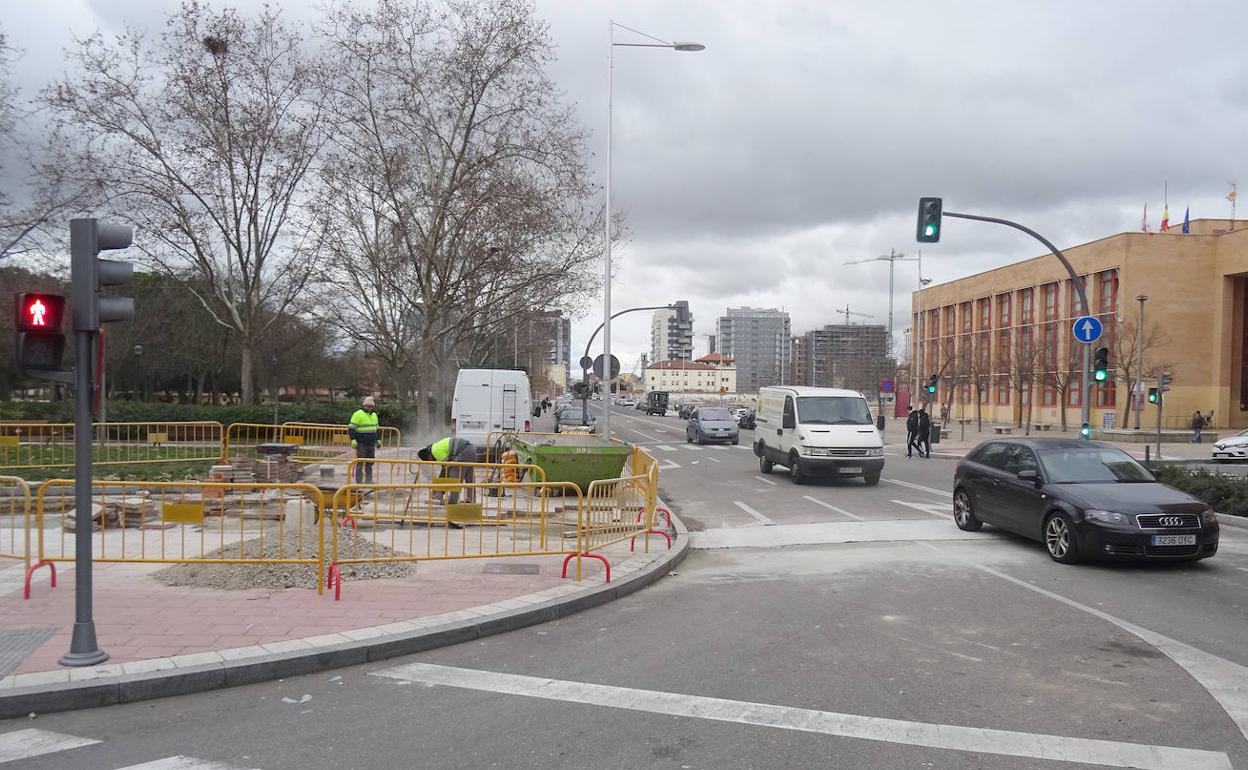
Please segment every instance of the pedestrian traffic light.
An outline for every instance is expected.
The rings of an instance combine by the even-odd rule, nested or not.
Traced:
[[[1148,389],[1147,399],[1149,403],[1154,404],[1158,403],[1160,400],[1160,394],[1158,388],[1152,387]]]
[[[1095,350],[1094,356],[1093,377],[1096,382],[1106,382],[1109,378],[1109,349],[1106,347],[1100,347]]]
[[[939,242],[943,203],[941,198],[935,197],[922,197],[919,202],[916,238],[918,242],[930,243]]]
[[[14,303],[16,336],[15,349],[18,370],[38,370],[43,371],[60,369],[65,343],[62,325],[65,297],[61,295],[41,293],[16,294]]]
[[[927,392],[933,395],[937,393],[939,376],[935,374],[929,376],[927,388]]]
[[[1090,425],[1087,423],[1083,423],[1081,427],[1080,432],[1081,437],[1088,440],[1091,436],[1092,431]]]
[[[71,258],[73,326],[75,331],[98,331],[101,323],[126,320],[134,318],[134,299],[127,297],[101,296],[98,291],[101,287],[129,283],[133,278],[133,263],[99,259],[98,252],[126,248],[132,244],[132,227],[100,222],[94,219],[75,219],[70,222],[71,236]]]

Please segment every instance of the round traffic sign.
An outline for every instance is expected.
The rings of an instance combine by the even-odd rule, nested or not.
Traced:
[[[591,368],[594,363],[594,359],[588,355],[584,355],[579,361],[580,366],[583,370],[587,370]]]
[[[880,382],[879,389],[881,393],[891,393],[894,391],[895,385],[893,378],[885,378]]]
[[[1100,339],[1103,329],[1101,321],[1094,316],[1088,315],[1076,319],[1072,325],[1072,333],[1075,340],[1082,343],[1089,344],[1095,342]]]

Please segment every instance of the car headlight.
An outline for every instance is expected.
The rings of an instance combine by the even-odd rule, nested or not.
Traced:
[[[1201,512],[1200,514],[1203,525],[1210,525],[1217,524],[1217,516],[1215,511],[1211,507]]]
[[[866,451],[867,456],[883,456],[884,452],[882,447],[877,448],[871,448]]]
[[[1114,512],[1095,509],[1087,509],[1084,514],[1087,520],[1113,524],[1130,524],[1130,518],[1125,514]]]

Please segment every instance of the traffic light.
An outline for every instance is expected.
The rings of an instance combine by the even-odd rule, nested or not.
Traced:
[[[581,381],[577,381],[572,384],[572,393],[575,398],[583,398],[588,394],[589,388],[588,383]]]
[[[1160,400],[1160,394],[1158,388],[1154,387],[1148,388],[1147,399],[1150,404],[1157,404]]]
[[[123,249],[132,244],[132,227],[100,222],[94,219],[75,219],[70,222],[71,238],[72,306],[74,331],[98,331],[101,323],[126,320],[134,318],[134,299],[127,297],[101,296],[98,292],[101,287],[129,283],[133,278],[133,263],[101,259],[97,256],[101,251]]]
[[[1081,427],[1080,432],[1081,437],[1088,440],[1091,436],[1092,431],[1090,425],[1087,423],[1083,423]]]
[[[940,233],[943,203],[941,198],[933,197],[922,197],[919,202],[916,238],[918,242],[929,243],[939,242]]]
[[[929,376],[927,388],[927,392],[933,395],[937,393],[939,376],[935,374]]]
[[[1164,371],[1157,375],[1157,390],[1160,395],[1170,390],[1169,384],[1172,380],[1172,376],[1170,372]]]
[[[60,369],[65,343],[65,336],[62,330],[62,323],[65,299],[62,295],[39,293],[15,294],[15,299],[16,361],[19,369],[47,371]]]
[[[1110,369],[1109,360],[1109,349],[1106,347],[1100,347],[1095,350],[1094,356],[1093,375],[1094,382],[1106,382],[1109,378]]]

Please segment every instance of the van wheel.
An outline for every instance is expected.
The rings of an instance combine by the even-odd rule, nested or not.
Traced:
[[[867,486],[877,486],[880,480],[880,471],[871,472],[865,473],[863,477]]]
[[[774,463],[766,457],[765,453],[760,452],[759,456],[761,473],[766,474],[770,474],[774,467]]]
[[[801,462],[799,458],[796,454],[791,454],[788,463],[790,472],[790,476],[794,484],[801,485],[805,484],[807,480],[807,476],[801,467]]]

